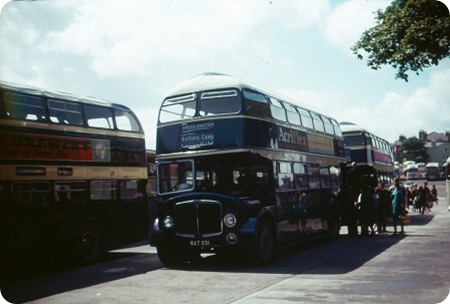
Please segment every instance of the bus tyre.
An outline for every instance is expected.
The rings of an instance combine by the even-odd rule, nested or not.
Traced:
[[[102,240],[101,233],[97,225],[90,223],[84,223],[78,230],[75,237],[75,245],[78,263],[79,262],[82,264],[88,264],[92,263],[97,260],[100,256],[102,252]]]
[[[178,251],[174,250],[163,244],[159,244],[161,245],[157,245],[157,253],[159,258],[162,263],[168,267],[172,267],[179,266],[182,262],[183,261],[182,254]]]
[[[249,247],[247,250],[247,254],[249,261],[253,264],[257,266],[263,266],[268,264],[273,258],[275,250],[275,240],[274,231],[271,225],[267,220],[263,220],[260,224],[257,231],[257,236],[254,245]]]

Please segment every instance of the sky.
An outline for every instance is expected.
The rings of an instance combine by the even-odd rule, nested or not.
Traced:
[[[232,75],[252,84],[286,96],[311,109],[332,117],[339,121],[351,121],[392,143],[402,135],[407,137],[418,136],[419,130],[442,132],[450,130],[450,58],[418,75],[409,72],[409,83],[395,78],[396,70],[388,66],[376,71],[369,68],[364,60],[358,60],[350,49],[365,30],[375,25],[375,11],[386,8],[392,1],[376,0],[312,0],[204,1],[120,0],[8,1],[0,0],[0,80],[85,96],[91,96],[128,106],[136,113],[145,130],[147,149],[155,149],[156,125],[160,104],[172,87],[196,75],[206,72],[216,72]],[[444,0],[448,7],[450,0]]]

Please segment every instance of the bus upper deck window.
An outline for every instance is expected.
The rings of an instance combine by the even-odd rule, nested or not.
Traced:
[[[271,103],[271,113],[273,118],[283,121],[286,121],[286,113],[284,108],[281,102],[278,100],[274,98],[269,98]]]
[[[140,129],[136,119],[134,118],[132,114],[126,111],[116,110],[115,113],[116,124],[118,129],[121,130],[127,131],[138,132]]]
[[[50,121],[54,123],[76,125],[83,125],[83,120],[81,112],[81,106],[75,103],[58,100],[50,99],[48,101],[49,115]]]
[[[334,129],[332,124],[329,118],[322,116],[321,117],[324,123],[325,128],[325,132],[329,134],[334,135]]]
[[[226,90],[222,91],[204,92],[201,96],[200,103],[200,107],[199,111],[201,116],[209,116],[221,114],[237,113],[241,110],[240,99],[236,91],[234,90]]]
[[[7,116],[14,119],[25,120],[40,121],[44,121],[46,118],[43,101],[41,98],[33,96],[23,94],[11,93],[7,92],[9,93],[5,93],[5,108]]]
[[[334,131],[335,135],[340,136],[342,136],[342,133],[339,125],[336,120],[332,119],[330,119],[331,122],[334,128]]]
[[[114,129],[114,125],[113,121],[112,110],[109,108],[96,106],[86,105],[84,107],[85,111],[86,119],[88,126],[91,127],[109,129]]]
[[[245,107],[248,114],[262,116],[267,117],[271,117],[270,111],[270,107],[269,103],[267,99],[264,95],[260,93],[254,92],[248,90],[244,90],[243,93],[244,93],[245,101]]]
[[[311,115],[313,119],[314,129],[318,131],[324,132],[325,131],[324,126],[324,124],[320,116],[320,115],[317,114],[313,112],[311,112]]]
[[[287,117],[289,122],[296,125],[301,125],[300,118],[298,113],[293,105],[287,105],[286,108]]]
[[[311,115],[309,111],[302,108],[297,108],[299,113],[300,113],[302,125],[307,128],[314,129],[314,127]]]
[[[346,146],[361,146],[365,145],[364,135],[360,132],[347,132],[349,133],[345,133],[344,140]]]
[[[177,97],[169,98],[164,101],[161,107],[159,115],[159,122],[162,123],[180,120],[188,119],[194,117],[196,110],[195,94],[188,94],[190,95],[185,95]]]

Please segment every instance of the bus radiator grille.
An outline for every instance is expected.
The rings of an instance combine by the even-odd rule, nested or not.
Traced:
[[[210,200],[190,200],[177,203],[175,206],[174,218],[176,225],[176,234],[179,236],[195,238],[202,237],[209,237],[219,235],[222,233],[222,209],[220,201]]]

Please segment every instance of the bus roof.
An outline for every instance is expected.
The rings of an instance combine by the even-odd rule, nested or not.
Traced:
[[[358,125],[351,122],[339,122],[339,123],[342,133],[349,132],[362,132],[366,131],[365,129]]]
[[[110,102],[93,97],[89,96],[77,96],[73,94],[65,92],[43,89],[31,86],[14,83],[6,81],[0,80],[0,88],[6,90],[24,93],[27,94],[40,96],[44,96],[48,98],[61,99],[70,101],[74,101],[83,103],[90,104],[100,105],[108,107],[113,107],[119,109],[130,110],[129,108],[123,105]]]
[[[208,90],[232,88],[245,89],[256,91],[263,94],[283,101],[317,114],[335,121],[335,119],[329,116],[321,114],[319,111],[313,110],[307,105],[303,105],[299,102],[290,98],[255,85],[251,84],[233,76],[225,74],[212,72],[208,72],[197,75],[173,87],[166,95],[165,99],[168,98],[191,93]]]
[[[173,88],[168,92],[167,96],[174,96],[193,92],[211,89],[226,88],[235,87],[239,88],[246,87],[250,87],[247,85],[243,85],[243,82],[239,79],[235,77],[229,75],[217,73],[202,73],[204,74],[197,75],[179,84]]]

